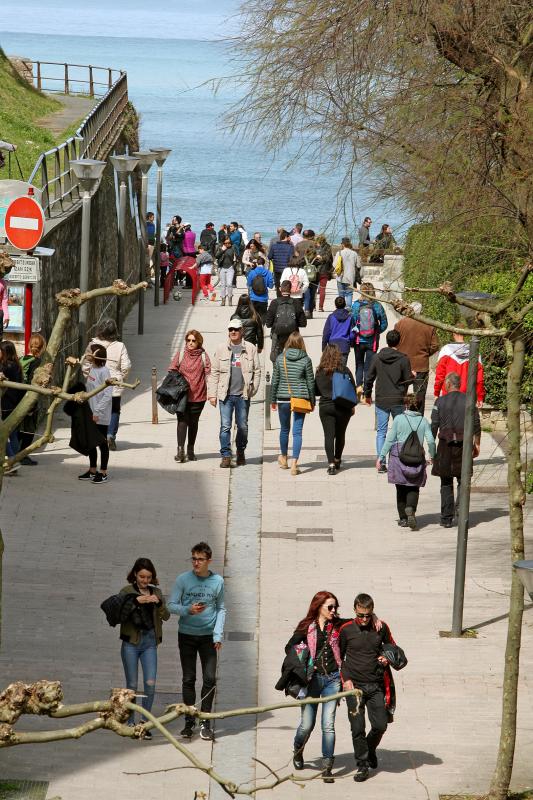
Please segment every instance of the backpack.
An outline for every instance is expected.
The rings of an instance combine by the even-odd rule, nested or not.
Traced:
[[[360,305],[356,326],[358,329],[358,336],[361,338],[374,338],[376,333],[377,321],[373,306],[367,303],[364,303]]]
[[[422,420],[420,420],[416,429],[413,429],[408,417],[406,416],[408,423],[411,428],[411,431],[399,450],[399,458],[402,463],[407,466],[419,466],[425,462],[426,457],[424,448],[420,441],[417,432]]]
[[[259,296],[266,295],[267,291],[266,283],[263,275],[257,274],[253,279],[251,283],[251,287],[254,293]]]
[[[293,302],[284,302],[282,303],[278,303],[273,329],[278,337],[284,337],[288,336],[293,332],[297,330],[297,319],[296,310]]]
[[[291,266],[291,275],[290,279],[291,287],[291,294],[299,292],[301,289],[301,284],[300,279],[298,275],[299,268],[296,268],[296,272],[293,272],[294,268]]]
[[[303,267],[306,273],[310,283],[315,282],[317,278],[317,268],[315,264],[306,258]]]

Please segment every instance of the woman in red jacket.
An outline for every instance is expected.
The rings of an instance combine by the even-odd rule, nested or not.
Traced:
[[[200,416],[207,399],[207,379],[211,370],[211,363],[209,357],[203,348],[203,335],[198,331],[193,329],[188,331],[185,336],[185,348],[182,354],[178,349],[169,367],[169,371],[179,371],[189,384],[189,389],[186,407],[184,411],[177,414],[177,440],[178,448],[175,460],[180,463],[197,460],[194,450]],[[187,453],[185,453],[185,443],[187,439]]]

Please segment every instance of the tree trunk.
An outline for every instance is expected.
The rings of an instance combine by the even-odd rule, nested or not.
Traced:
[[[511,567],[512,577],[503,685],[502,714],[499,748],[495,767],[487,800],[507,800],[512,773],[516,735],[517,704],[522,621],[524,602],[524,588],[515,570]],[[521,476],[520,427],[520,389],[524,366],[525,347],[524,338],[518,338],[513,341],[513,355],[507,382],[508,418],[508,478],[511,545],[511,564],[517,560],[524,559],[523,504],[525,500],[525,492]]]

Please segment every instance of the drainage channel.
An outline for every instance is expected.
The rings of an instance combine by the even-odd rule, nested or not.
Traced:
[[[220,656],[216,702],[216,710],[221,711],[258,705],[258,651],[257,630],[259,614],[259,581],[263,439],[264,415],[262,392],[251,403],[249,417],[249,440],[246,452],[247,466],[231,469],[229,488],[224,576],[225,586],[225,603],[227,608],[225,641]],[[215,731],[216,737],[212,753],[212,761],[215,771],[237,783],[255,780],[256,728],[256,717],[246,716],[217,721]],[[211,780],[209,800],[227,800],[228,794],[216,783]]]

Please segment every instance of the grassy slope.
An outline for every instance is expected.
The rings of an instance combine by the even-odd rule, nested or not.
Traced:
[[[16,144],[18,148],[17,154],[25,180],[29,177],[38,156],[42,151],[47,150],[64,140],[63,134],[58,139],[50,132],[33,124],[36,120],[61,108],[61,104],[56,100],[41,93],[29,86],[27,82],[20,78],[0,48],[0,139]],[[17,180],[20,176],[13,154],[11,160],[11,177]],[[0,179],[8,179],[7,154],[5,153],[6,165],[0,172]]]

